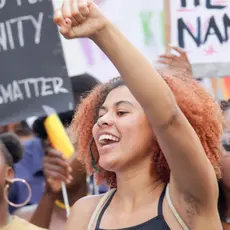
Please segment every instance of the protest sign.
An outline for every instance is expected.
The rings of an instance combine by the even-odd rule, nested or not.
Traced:
[[[0,84],[0,125],[22,120],[29,116],[40,116],[46,114],[43,110],[44,105],[52,107],[58,112],[63,112],[72,109],[72,92],[69,78],[68,78],[59,35],[56,25],[53,22],[53,8],[51,0],[0,0],[0,67],[1,71]]]
[[[174,1],[170,1],[171,23],[171,41],[173,45],[177,45],[185,49],[188,54],[190,62],[194,64],[195,74],[201,77],[225,76],[230,74],[230,57],[229,53],[230,47],[230,1],[228,0],[223,1],[211,0],[176,0]]]

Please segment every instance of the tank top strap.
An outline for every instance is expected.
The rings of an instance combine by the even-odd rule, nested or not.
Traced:
[[[166,199],[171,210],[176,219],[181,226],[183,230],[189,230],[189,229],[186,225],[182,218],[181,217],[178,213],[172,202],[169,192],[169,185],[168,183],[166,190]]]
[[[165,195],[166,191],[166,187],[168,186],[165,186],[163,190],[159,199],[158,206],[158,215],[164,216],[163,215],[163,202]]]
[[[113,189],[109,190],[107,193],[106,192],[100,200],[95,210],[92,215],[89,223],[88,226],[87,230],[93,230],[94,222],[95,224],[99,217],[99,215],[100,215],[103,208],[111,197],[112,196],[115,194],[116,190],[117,189]]]
[[[116,192],[116,190],[114,190],[114,191],[109,198],[105,204],[102,208],[97,220],[96,227],[96,229],[99,229],[100,228],[100,224],[103,216],[106,210],[110,204]]]

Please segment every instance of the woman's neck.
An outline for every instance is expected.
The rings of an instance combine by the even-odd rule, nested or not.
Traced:
[[[149,204],[151,202],[159,198],[160,195],[164,186],[164,184],[156,174],[152,172],[152,164],[147,164],[137,168],[128,172],[122,173],[116,173],[117,179],[117,190],[116,197],[121,201],[123,206],[127,210],[131,211],[143,205]]]
[[[3,199],[1,200],[0,201],[0,228],[8,224],[9,222],[10,215],[8,210],[8,206],[7,202]]]

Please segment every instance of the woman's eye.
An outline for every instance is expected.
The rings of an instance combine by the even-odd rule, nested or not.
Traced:
[[[119,111],[118,110],[117,115],[120,116],[127,114],[129,112],[123,111]]]

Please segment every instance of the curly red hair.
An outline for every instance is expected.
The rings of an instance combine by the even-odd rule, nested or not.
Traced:
[[[222,125],[223,119],[220,107],[216,101],[211,96],[199,83],[192,79],[184,76],[175,77],[171,76],[163,76],[164,79],[172,91],[176,99],[178,105],[196,132],[200,139],[207,156],[211,162],[218,178],[220,178],[221,173],[220,170],[220,162],[219,158],[220,154],[220,138],[222,134]],[[76,112],[71,126],[72,134],[74,139],[73,140],[76,144],[79,159],[83,162],[89,174],[93,174],[93,170],[89,148],[92,138],[92,129],[97,119],[98,108],[102,105],[106,97],[111,90],[122,85],[121,80],[117,79],[105,84],[101,84],[97,86],[83,99]],[[153,161],[155,169],[163,181],[167,183],[169,179],[170,170],[166,160],[156,140],[153,142]],[[105,170],[98,165],[99,170],[97,173],[98,184],[104,179],[110,187],[116,187],[116,176],[114,172],[110,172]],[[95,143],[93,142],[92,148],[95,159],[98,160],[99,156]],[[114,83],[117,81],[121,83],[114,87]]]

